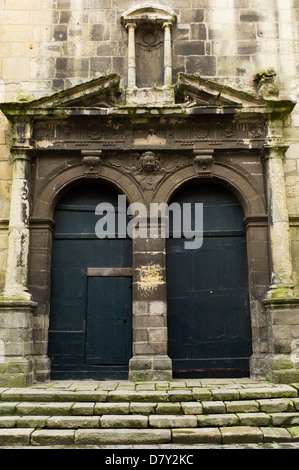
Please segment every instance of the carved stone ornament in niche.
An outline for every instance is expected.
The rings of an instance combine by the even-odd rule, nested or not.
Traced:
[[[85,175],[87,178],[98,177],[100,173],[101,159],[101,157],[102,151],[81,151],[82,157],[83,157],[82,162],[83,167]]]
[[[212,177],[212,168],[214,163],[214,159],[212,155],[204,154],[196,154],[193,161],[195,172],[198,177],[204,178],[208,178]]]
[[[149,200],[152,196],[158,186],[168,174],[193,163],[188,159],[179,160],[173,157],[165,156],[158,157],[153,151],[146,151],[140,154],[135,154],[137,153],[121,156],[111,156],[107,158],[106,163],[121,170],[123,172],[131,176],[138,184],[144,193],[145,199]]]

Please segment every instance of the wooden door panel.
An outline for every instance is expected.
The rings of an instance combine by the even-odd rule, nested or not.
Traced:
[[[131,277],[88,277],[88,295],[87,318],[86,353],[86,361],[90,364],[123,364],[128,362],[131,355]]]
[[[184,249],[185,238],[167,240],[167,286],[168,308],[168,352],[173,361],[174,371],[202,371],[210,369],[226,371],[239,369],[248,370],[251,351],[251,331],[249,310],[248,275],[245,231],[242,208],[236,199],[224,189],[215,185],[202,184],[188,189],[171,202],[202,202],[204,206],[203,246],[197,250]]]
[[[95,213],[95,207],[102,201],[117,205],[117,193],[101,184],[90,184],[72,190],[63,197],[56,208],[54,216],[56,222],[53,239],[51,279],[51,299],[48,355],[52,361],[52,371],[55,371],[55,377],[71,378],[89,377],[110,378],[109,372],[101,372],[100,363],[107,368],[108,364],[124,364],[122,371],[127,369],[131,351],[131,299],[123,284],[131,282],[129,277],[112,281],[88,277],[87,268],[132,268],[132,243],[130,239],[97,239],[95,232],[95,225],[98,219]],[[128,321],[126,327],[114,326],[111,330],[111,319],[115,324],[123,304],[128,305]],[[104,290],[101,284],[105,285]]]

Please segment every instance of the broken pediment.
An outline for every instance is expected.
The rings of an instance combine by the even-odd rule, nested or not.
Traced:
[[[9,103],[4,103],[0,104],[0,108],[7,117],[12,120],[14,117],[28,115],[38,116],[39,114],[46,115],[46,113],[59,109],[82,108],[108,108],[116,106],[117,97],[122,93],[119,87],[120,79],[119,75],[115,74],[111,74],[107,76],[103,76],[75,86],[54,94],[30,101],[21,101]]]
[[[227,106],[237,108],[263,108],[265,112],[269,112],[269,109],[276,110],[285,108],[287,112],[291,111],[295,103],[288,98],[279,99],[278,94],[267,99],[256,94],[251,94],[211,80],[202,77],[196,74],[179,73],[177,77],[176,92],[177,102],[181,102],[183,107],[188,108],[207,106],[220,107]]]
[[[0,109],[10,121],[15,122],[30,120],[62,119],[74,116],[98,116],[102,115],[121,116],[132,116],[136,109],[139,115],[154,116],[160,113],[165,114],[166,108],[168,117],[172,115],[184,117],[188,114],[221,114],[225,109],[225,113],[235,114],[237,110],[249,114],[260,114],[278,116],[280,120],[284,114],[289,115],[296,103],[288,98],[273,97],[266,99],[257,94],[244,92],[200,76],[195,74],[179,73],[177,77],[177,82],[174,87],[159,89],[152,88],[125,90],[120,90],[120,75],[112,74],[100,77],[51,95],[29,101],[19,101],[0,104]],[[131,100],[129,105],[125,100],[130,90]],[[140,92],[147,96],[140,99]],[[133,94],[139,92],[138,96]]]

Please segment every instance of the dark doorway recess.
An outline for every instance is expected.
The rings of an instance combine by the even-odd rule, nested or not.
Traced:
[[[183,246],[186,239],[170,237],[167,241],[167,286],[168,308],[168,353],[173,362],[173,377],[243,377],[249,375],[249,359],[252,352],[251,329],[249,305],[247,251],[243,209],[234,195],[221,185],[200,182],[184,187],[176,193],[171,202],[178,202],[182,207],[183,203],[192,203],[192,213],[194,219],[195,203],[203,203],[203,245],[197,249],[187,249]]]
[[[131,238],[97,238],[94,227],[101,216],[95,214],[95,209],[98,204],[103,202],[111,204],[117,221],[118,194],[114,189],[102,184],[89,184],[74,188],[64,195],[57,205],[54,216],[55,224],[52,252],[50,324],[49,331],[49,349],[48,353],[52,364],[51,379],[127,379],[129,359],[132,355],[132,269],[132,253]]]

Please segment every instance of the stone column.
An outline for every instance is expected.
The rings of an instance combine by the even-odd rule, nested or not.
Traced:
[[[283,164],[284,155],[287,147],[275,143],[264,146],[265,155],[269,221],[269,231],[271,278],[271,285],[265,301],[268,337],[267,373],[273,381],[286,383],[299,381],[298,352],[299,299],[294,292],[294,285],[292,277],[292,265],[289,230],[289,221]]]
[[[31,298],[27,287],[28,265],[29,239],[29,189],[28,184],[30,176],[32,148],[28,146],[16,146],[11,148],[11,153],[13,157],[13,177],[11,197],[10,217],[9,226],[7,267],[6,276],[6,280],[4,292],[4,296],[8,298],[13,297],[23,298],[27,300]]]
[[[171,31],[172,23],[170,22],[166,22],[163,24],[164,34],[164,86],[171,86],[172,84],[172,60],[171,39]]]
[[[136,68],[135,47],[135,32],[136,24],[132,22],[128,22],[126,26],[128,30],[128,88],[132,88],[136,87]]]
[[[32,300],[27,286],[28,278],[29,226],[29,187],[31,164],[31,160],[33,149],[29,144],[30,127],[29,123],[17,123],[16,130],[16,144],[11,149],[13,160],[13,174],[8,242],[8,252],[5,289],[0,298],[0,340],[2,352],[0,362],[0,386],[25,386],[31,384],[33,380],[32,354],[33,350],[33,311],[37,305]]]
[[[268,297],[273,298],[288,298],[293,295],[294,284],[292,278],[292,266],[289,227],[289,219],[287,206],[283,160],[286,147],[278,145],[266,145],[264,148],[266,167],[267,193],[268,199],[269,221],[270,262],[271,270],[271,285],[268,293]]]

